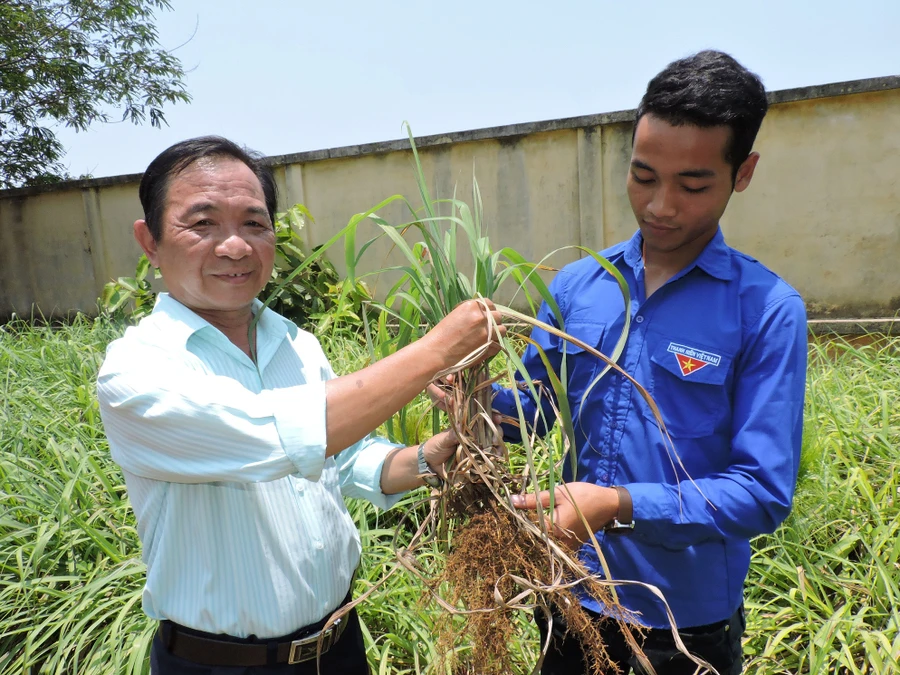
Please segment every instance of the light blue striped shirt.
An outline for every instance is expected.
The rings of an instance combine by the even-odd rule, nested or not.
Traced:
[[[371,436],[326,460],[325,381],[335,376],[316,338],[266,308],[257,326],[257,365],[215,327],[166,294],[161,294],[153,313],[110,345],[97,382],[101,413],[113,458],[122,467],[138,527],[148,574],[142,602],[149,617],[170,620],[198,630],[240,636],[274,637],[288,634],[329,614],[347,594],[361,551],[359,535],[341,495],[364,498],[385,509],[394,504],[401,495],[386,496],[379,490],[383,458],[396,446]]]

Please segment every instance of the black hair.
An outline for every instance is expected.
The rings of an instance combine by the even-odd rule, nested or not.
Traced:
[[[700,127],[728,126],[732,132],[730,141],[725,150],[725,160],[732,165],[732,181],[736,178],[738,168],[748,157],[768,107],[765,89],[760,78],[745,68],[730,55],[718,51],[706,50],[671,63],[651,80],[636,112],[635,127],[644,115],[650,114],[673,126],[690,125]]]
[[[233,142],[218,136],[204,136],[179,142],[166,149],[151,162],[142,177],[139,189],[139,195],[148,229],[154,240],[158,242],[162,235],[162,221],[168,187],[172,178],[202,158],[227,157],[240,161],[250,168],[261,184],[269,217],[274,224],[277,195],[277,190],[272,170],[261,154],[242,148]]]

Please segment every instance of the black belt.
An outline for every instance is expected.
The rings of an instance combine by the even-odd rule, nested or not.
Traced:
[[[172,655],[201,665],[216,666],[240,666],[249,667],[282,664],[296,664],[316,658],[320,637],[322,655],[335,645],[348,624],[350,617],[349,613],[323,631],[324,620],[298,631],[290,636],[252,642],[240,642],[233,638],[192,630],[169,621],[161,621],[160,630],[163,644]]]

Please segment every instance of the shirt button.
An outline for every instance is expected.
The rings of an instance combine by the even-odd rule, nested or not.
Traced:
[[[637,323],[641,323],[645,320],[644,319],[643,315],[637,315],[635,319],[635,322]]]
[[[315,548],[321,550],[325,547],[323,542],[321,541],[316,541],[315,544]]]
[[[607,473],[603,472],[604,473],[601,473],[599,477],[601,481],[601,482],[605,483],[608,481],[609,477]]]

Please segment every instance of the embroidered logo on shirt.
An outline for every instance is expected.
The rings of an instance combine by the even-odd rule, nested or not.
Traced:
[[[721,360],[720,355],[715,354],[671,342],[666,350],[674,354],[682,375],[686,377],[696,372],[709,365],[718,366]]]

